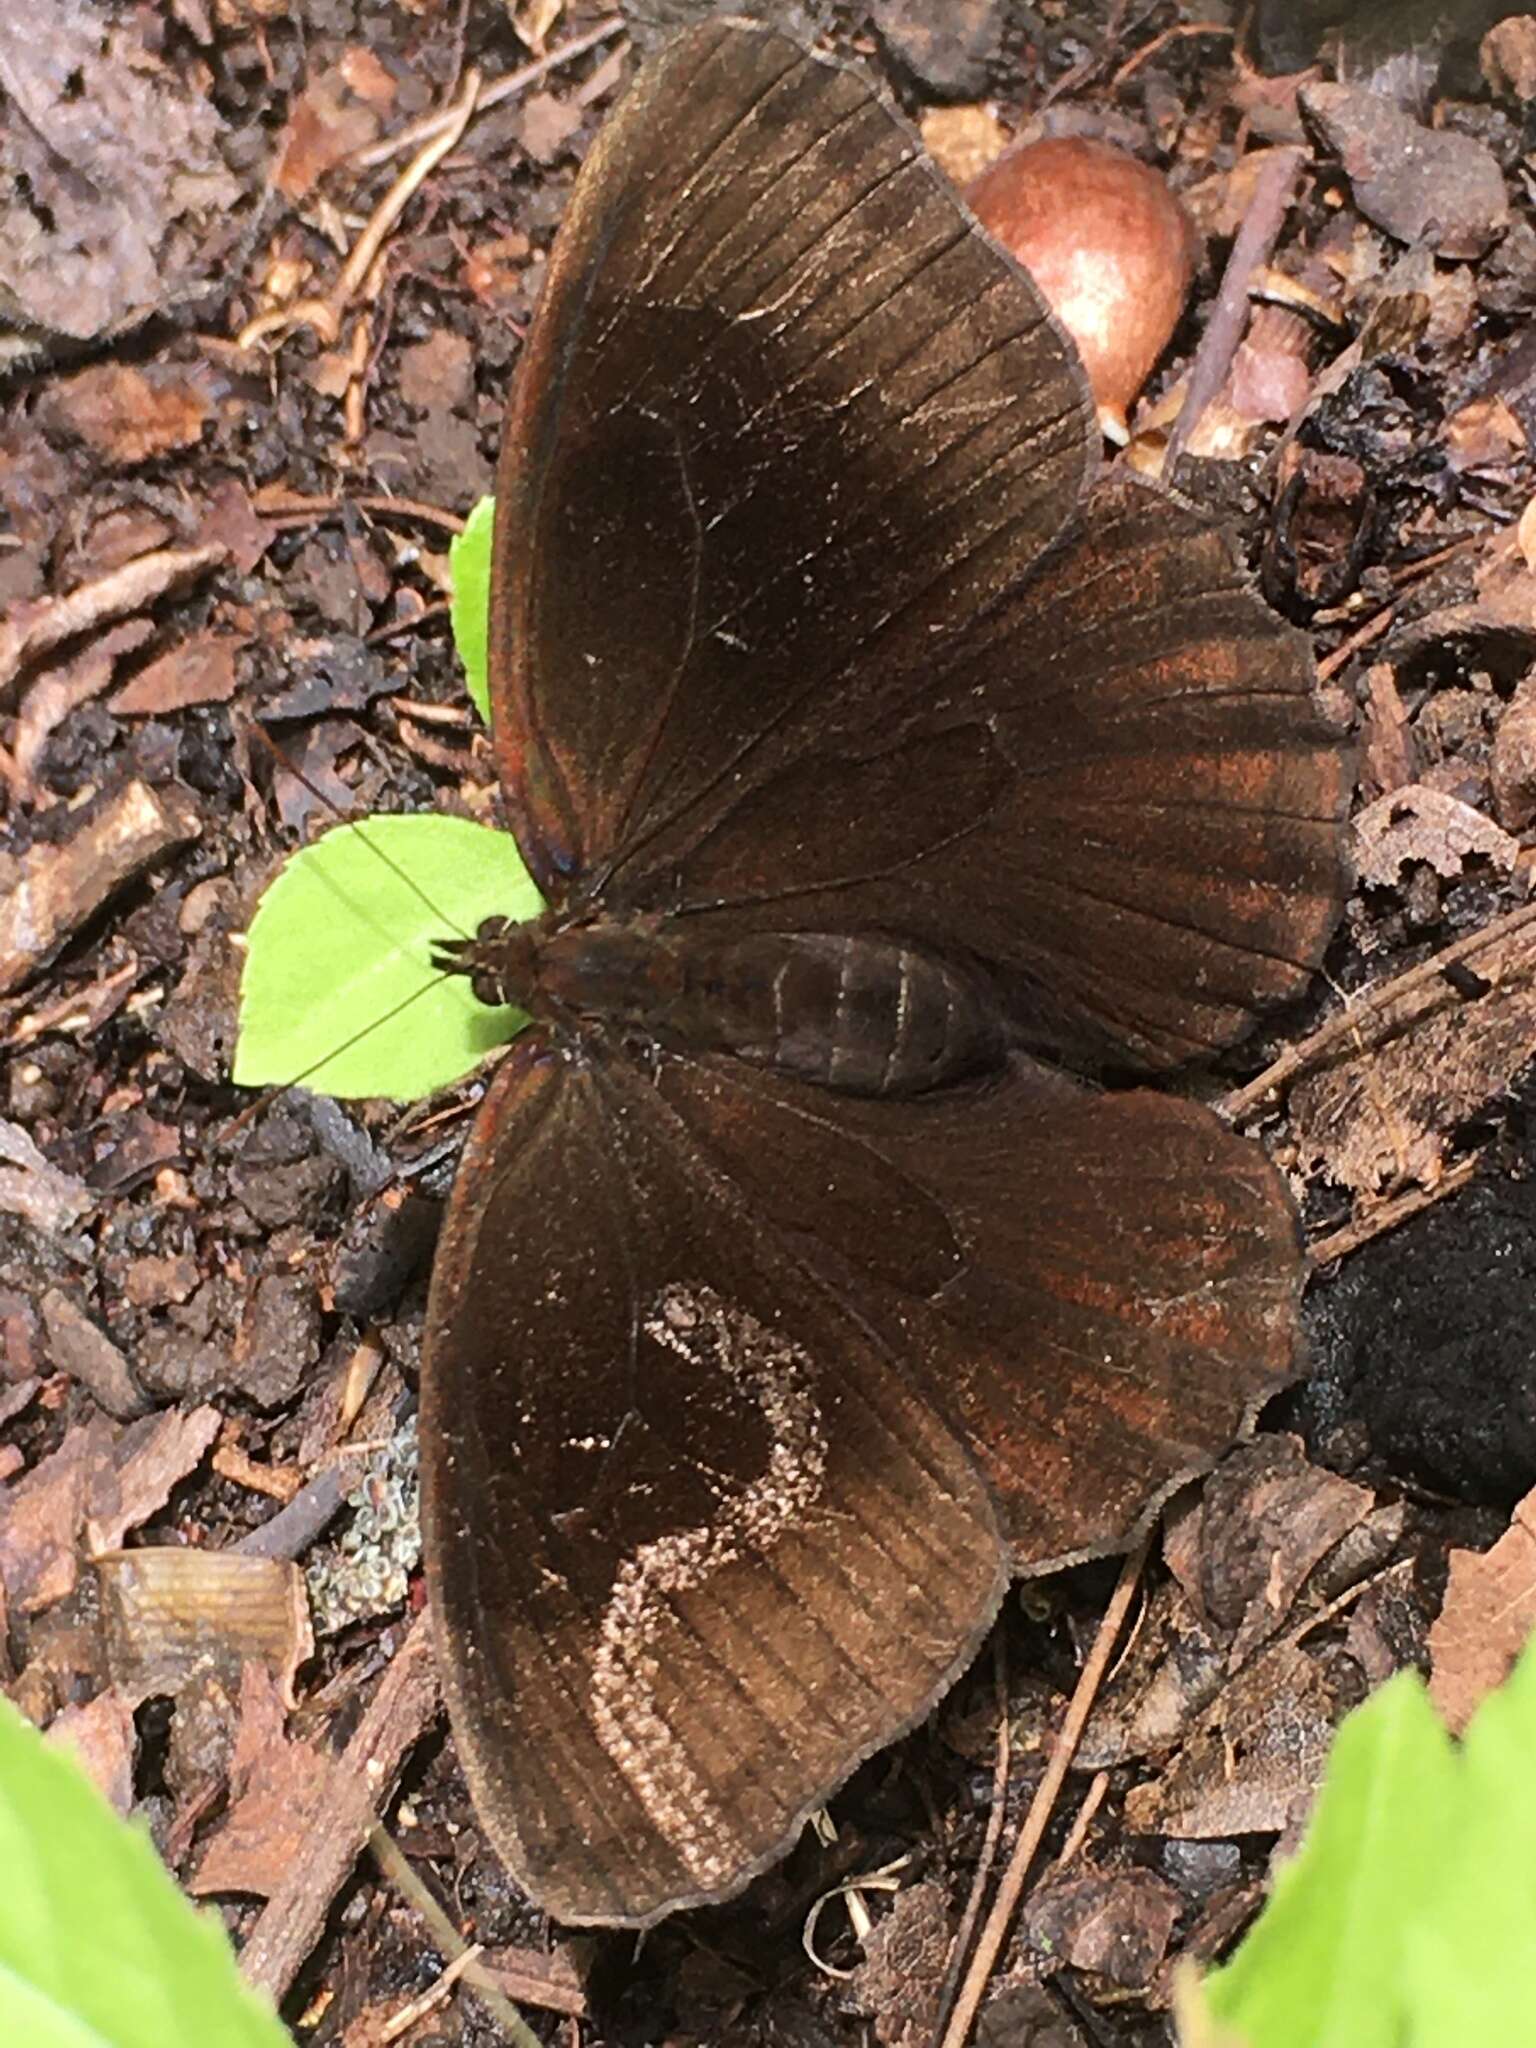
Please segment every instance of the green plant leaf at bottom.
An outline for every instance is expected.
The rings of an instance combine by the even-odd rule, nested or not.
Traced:
[[[460,1078],[523,1027],[522,1011],[481,1005],[463,976],[444,976],[430,964],[435,943],[472,933],[490,915],[518,921],[537,915],[543,904],[510,834],[461,819],[431,815],[379,816],[336,828],[289,859],[260,901],[247,938],[233,1079],[241,1086],[296,1084],[338,1097],[419,1098]]]
[[[1206,1980],[1210,2012],[1254,2048],[1405,2048],[1400,1998],[1412,1920],[1438,1883],[1456,1805],[1458,1762],[1453,1745],[1415,1673],[1396,1676],[1343,1722],[1335,1739],[1325,1779],[1300,1854],[1279,1870],[1266,1909],[1232,1960]]]
[[[240,1978],[223,1928],[211,1914],[194,1909],[179,1892],[141,1829],[120,1821],[69,1756],[46,1743],[6,1700],[0,1698],[0,2040],[9,2048],[293,2048],[290,2038],[265,2003]]]

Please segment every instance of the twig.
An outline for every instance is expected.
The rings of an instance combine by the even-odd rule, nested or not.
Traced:
[[[467,1945],[429,1888],[423,1883],[384,1826],[375,1824],[366,1844],[382,1873],[425,1922],[441,1955],[449,1959],[447,1968],[427,1996],[447,1989],[460,1975],[471,1986],[518,2048],[543,2048],[515,2005],[477,1969],[482,1945]],[[402,2016],[397,2014],[390,2027],[397,2028]],[[385,2032],[385,2040],[396,2038],[394,2032]]]
[[[1108,1770],[1100,1770],[1094,1777],[1074,1819],[1054,1867],[1059,1870],[1071,1862],[1082,1846],[1091,1824],[1106,1796],[1110,1782]]]
[[[480,88],[480,73],[470,70],[458,100],[445,113],[444,129],[423,147],[391,185],[355,243],[332,289],[323,296],[305,299],[256,317],[241,331],[236,345],[245,350],[271,332],[287,335],[308,324],[329,347],[339,338],[342,317],[367,277],[385,241],[413,196],[437,164],[456,146],[477,105]]]
[[[306,496],[293,493],[261,500],[256,508],[265,523],[281,528],[314,523],[343,512],[351,507],[389,517],[409,518],[440,527],[451,534],[461,534],[467,522],[465,518],[424,501],[378,494]]]
[[[1033,1859],[1046,1829],[1133,1598],[1150,1544],[1150,1530],[1126,1559],[1067,1710],[1052,1758],[1037,1788],[943,2037],[940,2048],[964,2048],[1020,1901]]]
[[[996,1860],[1005,1818],[1011,1747],[1005,1642],[1000,1628],[994,1632],[994,1674],[997,1702],[997,1734],[991,1802],[983,1843],[960,1925],[952,1944],[935,2016],[935,2033],[941,2032],[949,2013]]]
[[[1268,263],[1291,201],[1305,152],[1299,148],[1277,149],[1259,173],[1250,203],[1232,247],[1218,291],[1216,304],[1199,344],[1180,411],[1171,432],[1164,460],[1164,472],[1169,475],[1205,410],[1224,384],[1250,315],[1249,284],[1255,273]]]
[[[1200,35],[1216,36],[1231,39],[1238,33],[1233,25],[1210,21],[1180,23],[1166,29],[1130,57],[1112,77],[1109,84],[1109,92],[1112,97],[1130,76],[1167,44],[1176,39]]]
[[[1479,1152],[1446,1169],[1433,1187],[1416,1187],[1380,1204],[1362,1216],[1311,1243],[1308,1251],[1314,1268],[1333,1263],[1461,1189],[1475,1176],[1482,1162]]]
[[[1305,1039],[1288,1048],[1257,1077],[1222,1100],[1217,1107],[1229,1121],[1240,1122],[1300,1074],[1321,1063],[1322,1058],[1347,1041],[1351,1046],[1380,1042],[1362,1031],[1424,988],[1443,983],[1445,1002],[1464,1000],[1445,978],[1446,970],[1498,947],[1536,926],[1536,904],[1527,904],[1460,940],[1401,975],[1384,982],[1357,1001],[1353,1008],[1331,1018]],[[1403,1029],[1422,1020],[1423,1010],[1396,1020]]]
[[[614,14],[579,36],[525,66],[483,86],[475,110],[481,114],[541,82],[546,76],[625,30],[624,17]],[[344,160],[349,169],[370,169],[437,137],[452,120],[451,110],[442,110],[423,117],[393,135],[354,153]]]
[[[1317,668],[1319,680],[1328,680],[1343,667],[1363,648],[1382,636],[1387,630],[1396,614],[1397,605],[1395,599],[1380,611],[1373,614],[1341,643]]]

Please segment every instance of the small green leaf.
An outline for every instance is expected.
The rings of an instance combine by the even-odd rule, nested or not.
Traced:
[[[248,934],[233,1079],[241,1086],[297,1084],[334,1096],[414,1099],[453,1082],[510,1039],[528,1021],[521,1011],[479,1004],[464,976],[443,977],[430,963],[434,943],[473,933],[482,919],[495,915],[518,921],[537,915],[543,903],[510,835],[461,819],[432,815],[378,816],[333,830],[292,857],[263,894]]]
[[[461,533],[450,542],[449,561],[451,583],[450,622],[455,646],[464,669],[467,689],[482,718],[488,725],[490,718],[487,655],[490,572],[495,500],[483,496],[474,506]]]
[[[183,1898],[141,1830],[119,1820],[68,1755],[46,1743],[9,1703],[0,1697],[0,2000],[0,2040],[17,2048],[293,2048],[290,2038],[265,2003],[240,1978],[222,1925]]]
[[[1415,1916],[1436,1890],[1459,1794],[1459,1759],[1416,1674],[1403,1672],[1341,1723],[1301,1852],[1277,1873],[1272,1899],[1231,1961],[1206,1981],[1210,2011],[1256,2048],[1402,2048],[1401,1990]]]

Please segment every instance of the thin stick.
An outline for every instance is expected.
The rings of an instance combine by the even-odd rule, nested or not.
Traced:
[[[1108,89],[1111,95],[1115,94],[1129,77],[1172,40],[1200,35],[1233,39],[1238,32],[1233,25],[1210,21],[1180,23],[1166,29],[1130,57],[1111,78]]]
[[[624,31],[626,24],[621,15],[608,17],[590,30],[523,67],[485,85],[479,95],[476,112],[484,112],[525,91],[556,70]],[[418,119],[395,134],[357,152],[344,160],[349,169],[370,169],[437,137],[452,120],[451,111],[442,110]]]
[[[1305,152],[1298,148],[1277,149],[1260,173],[1248,208],[1235,239],[1220,284],[1216,304],[1200,342],[1189,378],[1185,397],[1169,439],[1162,467],[1169,475],[1209,403],[1214,399],[1225,381],[1250,316],[1249,285],[1255,273],[1268,263],[1288,210]]]
[[[1395,599],[1380,611],[1372,615],[1349,635],[1331,654],[1317,665],[1318,680],[1327,681],[1366,646],[1382,636],[1391,624],[1396,614],[1397,603]]]
[[[423,1918],[440,1953],[452,1963],[457,1963],[465,1984],[470,1985],[518,2048],[544,2048],[538,2038],[516,2007],[472,1962],[463,1960],[469,1948],[429,1888],[424,1884],[383,1825],[376,1823],[368,1835],[367,1845],[382,1874]]]
[[[1082,1802],[1054,1867],[1059,1870],[1071,1862],[1083,1845],[1092,1822],[1104,1800],[1109,1786],[1109,1772],[1101,1769],[1095,1776]]]
[[[1017,1909],[1036,1852],[1042,1839],[1112,1655],[1115,1642],[1131,1605],[1150,1544],[1150,1530],[1126,1559],[1066,1713],[1055,1750],[1037,1788],[942,2041],[941,2048],[964,2048]]]
[[[313,327],[327,346],[333,346],[339,336],[342,316],[367,277],[387,238],[411,199],[434,168],[456,146],[477,106],[481,83],[478,71],[469,71],[458,100],[445,112],[442,132],[424,146],[393,182],[355,243],[330,292],[256,317],[242,330],[236,345],[247,349],[267,334],[278,330],[286,334],[306,325]]]
[[[1314,1268],[1334,1262],[1456,1192],[1474,1178],[1482,1162],[1479,1152],[1446,1169],[1433,1187],[1412,1188],[1327,1235],[1312,1241],[1308,1253]]]
[[[994,1668],[998,1721],[991,1802],[983,1844],[959,1928],[952,1943],[935,2019],[935,2034],[942,2030],[951,2007],[996,1860],[1005,1818],[1007,1786],[1011,1757],[1011,1735],[1008,1710],[1006,1648],[1000,1627],[994,1634]]]

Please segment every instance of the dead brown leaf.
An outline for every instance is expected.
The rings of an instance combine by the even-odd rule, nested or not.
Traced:
[[[1228,1668],[1235,1671],[1289,1620],[1294,1601],[1318,1565],[1366,1515],[1374,1502],[1370,1491],[1309,1462],[1300,1438],[1289,1435],[1266,1435],[1233,1451],[1207,1479],[1198,1512],[1180,1522],[1181,1556],[1170,1551],[1169,1561],[1204,1614],[1229,1636]]]
[[[1441,1613],[1430,1631],[1430,1695],[1453,1733],[1461,1733],[1483,1698],[1506,1679],[1517,1657],[1536,1630],[1536,1493],[1534,1489],[1516,1505],[1509,1528],[1485,1554],[1460,1548],[1451,1550],[1449,1578]]]
[[[934,1882],[920,1882],[898,1891],[889,1913],[874,1926],[864,1944],[864,1955],[852,1978],[852,1988],[862,2007],[872,2016],[874,2037],[888,2048],[925,2048],[932,2040],[951,1936],[950,1920],[943,1889]]]
[[[542,166],[556,161],[565,151],[582,124],[582,112],[573,102],[546,91],[531,94],[522,108],[518,124],[518,138],[527,155]]]
[[[1503,1092],[1529,1062],[1536,1037],[1536,907],[1526,905],[1372,991],[1284,1054],[1266,1073],[1227,1100],[1227,1113],[1240,1119],[1277,1091],[1290,1087],[1290,1126],[1300,1172],[1324,1171],[1340,1185],[1366,1196],[1397,1180],[1415,1179],[1432,1186],[1443,1171],[1446,1135]]]
[[[71,432],[107,463],[130,466],[197,443],[213,408],[203,372],[197,366],[156,365],[145,368],[122,362],[104,362],[52,383],[45,408],[50,422]]]
[[[1020,1939],[1042,1973],[1064,1967],[1087,1971],[1126,1991],[1140,1991],[1149,1986],[1164,1957],[1175,1923],[1185,1904],[1180,1893],[1149,1869],[1127,1868],[1047,1880],[1032,1893],[1020,1924]]]
[[[1181,1750],[1161,1777],[1132,1789],[1125,1801],[1126,1824],[1133,1829],[1187,1839],[1256,1832],[1281,1832],[1305,1811],[1319,1781],[1341,1705],[1320,1663],[1295,1644],[1284,1640],[1265,1652],[1227,1684],[1191,1730]]]
[[[362,92],[354,75],[357,66],[346,61],[309,81],[293,108],[281,140],[272,182],[288,200],[302,200],[326,173],[348,156],[374,142],[380,131],[380,104],[376,79],[367,74],[368,92]]]

